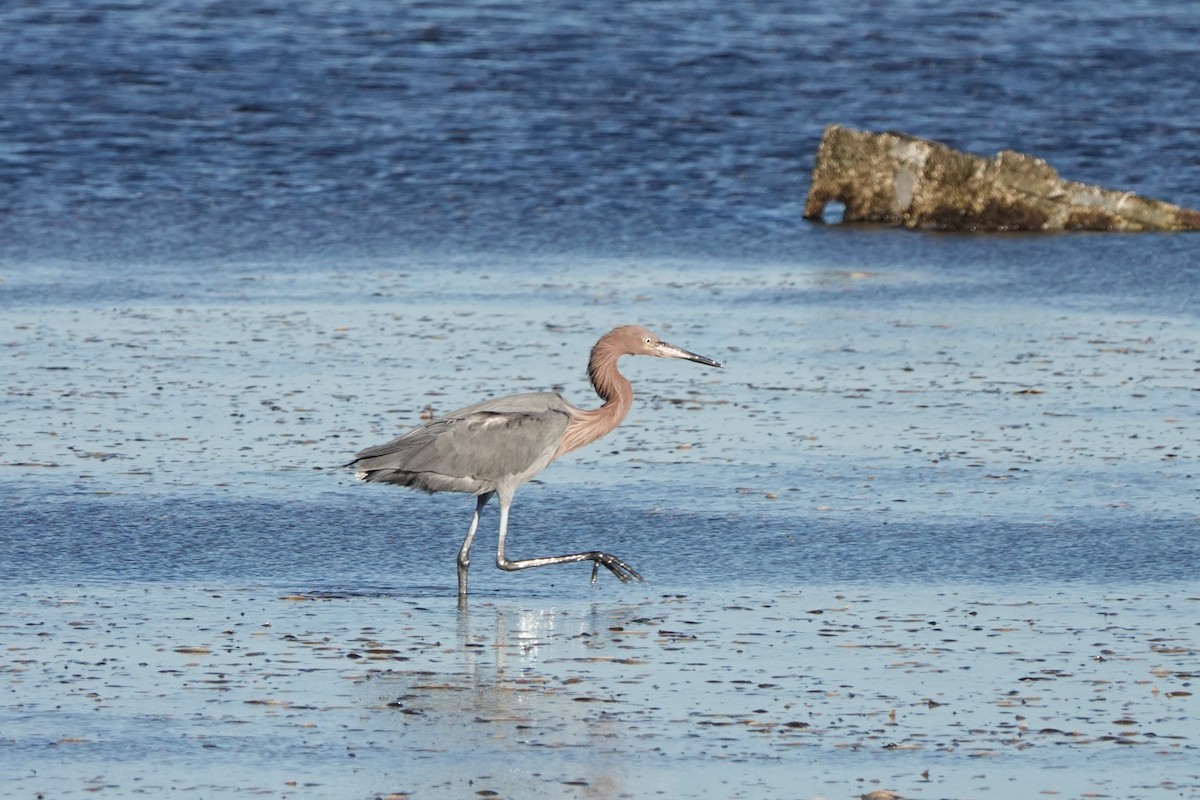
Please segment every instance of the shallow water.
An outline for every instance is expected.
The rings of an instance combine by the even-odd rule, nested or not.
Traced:
[[[82,9],[20,1],[0,7],[0,354],[0,686],[0,795],[70,797],[175,793],[199,797],[856,797],[886,789],[907,797],[1200,797],[1195,716],[1200,498],[1195,472],[1200,276],[1190,236],[933,236],[799,221],[820,128],[830,122],[928,135],[983,154],[1011,146],[1048,158],[1064,175],[1200,207],[1194,116],[1200,19],[1186,2],[1129,5],[852,3],[833,9],[698,3],[509,5],[133,2]],[[506,575],[490,565],[496,515],[490,508],[474,556],[470,606],[456,607],[454,559],[473,501],[357,484],[331,468],[421,419],[500,393],[555,389],[587,407],[586,352],[600,332],[634,321],[727,367],[625,359],[638,399],[620,431],[554,465],[516,496],[509,546],[521,558],[602,547],[634,565],[647,581],[627,586],[578,565]]]
[[[1200,764],[1193,713],[1198,598],[1151,586],[1066,591],[1037,587],[939,589],[811,586],[799,591],[732,590],[663,595],[639,587],[593,600],[497,598],[456,609],[449,598],[378,590],[280,595],[278,588],[133,583],[120,587],[44,587],[14,595],[0,616],[7,643],[6,757],[12,766],[9,792],[63,797],[178,792],[207,797],[266,796],[847,797],[887,788],[907,797],[1032,796],[1188,797],[1200,790]]]
[[[11,306],[2,485],[6,522],[0,544],[7,693],[4,759],[11,792],[303,796],[853,797],[884,788],[908,797],[1059,796],[1186,797],[1200,793],[1194,707],[1198,605],[1194,412],[1197,324],[1158,289],[1095,301],[1090,288],[1024,301],[971,270],[879,268],[871,271],[604,264],[610,277],[581,280],[566,262],[519,281],[495,281],[491,267],[463,265],[460,291],[443,297],[439,279],[418,269],[233,273],[204,299],[160,296],[110,307],[35,302]],[[489,564],[496,514],[489,510],[475,555],[469,608],[454,604],[454,558],[472,501],[359,484],[327,468],[416,421],[426,405],[441,412],[494,392],[554,388],[587,405],[582,362],[597,330],[652,310],[666,338],[727,362],[726,369],[627,358],[638,399],[626,425],[599,444],[558,462],[516,496],[509,551],[522,557],[601,547],[631,562],[648,580],[624,586],[581,565],[505,574]]]

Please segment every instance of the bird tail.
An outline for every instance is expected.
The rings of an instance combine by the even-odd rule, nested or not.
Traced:
[[[315,467],[315,468],[320,470],[320,475],[328,475],[336,473],[356,465],[357,459],[337,466]]]

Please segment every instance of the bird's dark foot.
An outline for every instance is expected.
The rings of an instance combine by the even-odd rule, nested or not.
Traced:
[[[599,567],[603,565],[613,573],[621,582],[626,583],[633,581],[640,581],[644,579],[637,571],[614,556],[601,552],[590,554],[594,564],[590,583],[595,584]]]

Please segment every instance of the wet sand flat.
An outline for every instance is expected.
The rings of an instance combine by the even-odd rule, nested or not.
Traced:
[[[185,796],[422,797],[852,797],[886,788],[906,797],[1063,796],[1174,798],[1200,793],[1200,759],[1194,717],[1199,597],[1152,589],[992,590],[967,587],[813,587],[787,592],[730,592],[661,596],[639,589],[588,601],[489,599],[459,611],[449,599],[390,594],[276,594],[265,587],[99,586],[38,589],[11,597],[0,617],[4,637],[6,794],[78,797],[177,793]]]
[[[666,263],[634,269],[618,261],[587,265],[604,276],[579,280],[573,261],[530,266],[523,281],[465,268],[447,292],[444,277],[405,269],[233,274],[200,290],[185,276],[167,280],[155,292],[179,299],[97,308],[69,305],[17,307],[6,312],[7,414],[0,421],[5,479],[53,493],[142,492],[264,493],[329,491],[330,482],[309,473],[420,422],[420,414],[442,413],[497,394],[554,389],[585,408],[597,404],[583,371],[594,338],[616,324],[639,321],[679,344],[727,362],[724,370],[627,358],[622,367],[633,381],[638,402],[621,429],[585,454],[553,465],[566,484],[617,485],[656,465],[655,483],[713,488],[706,499],[726,503],[729,486],[822,513],[1050,518],[1111,513],[1194,518],[1200,510],[1193,474],[1197,319],[1150,309],[1110,310],[1111,299],[1045,303],[998,298],[970,271],[951,275],[911,269],[829,271],[764,265],[753,269]]]
[[[170,271],[142,285],[148,296],[102,306],[59,299],[6,308],[0,551],[4,793],[15,796],[578,797],[851,797],[891,790],[906,798],[1200,796],[1195,699],[1198,606],[1195,399],[1197,320],[1158,304],[1084,295],[1041,301],[1008,296],[975,272],[912,268],[855,269],[605,262],[581,280],[577,264],[552,261],[516,270],[464,264],[453,283],[414,264],[300,271],[235,270],[206,281]],[[593,404],[583,368],[590,343],[611,325],[634,321],[729,365],[723,371],[637,358],[622,362],[638,397],[622,429],[550,469],[516,495],[509,546],[520,558],[603,547],[648,577],[632,587],[570,567],[509,575],[492,568],[495,510],[484,516],[466,611],[453,602],[454,556],[470,518],[471,500],[362,485],[330,468],[431,414],[506,392],[557,389],[583,407]],[[13,278],[71,293],[79,276],[46,270]]]

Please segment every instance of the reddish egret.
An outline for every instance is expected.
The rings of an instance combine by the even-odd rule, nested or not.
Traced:
[[[495,494],[500,506],[497,567],[510,571],[556,564],[593,561],[592,583],[601,564],[623,582],[641,579],[641,574],[614,556],[600,551],[510,561],[505,554],[508,515],[515,491],[560,456],[594,442],[618,427],[631,408],[633,399],[631,383],[618,371],[617,362],[622,355],[643,355],[683,359],[720,368],[720,363],[664,342],[642,327],[622,326],[607,333],[592,347],[587,375],[604,404],[596,410],[578,409],[553,392],[514,395],[485,401],[437,418],[387,443],[359,451],[351,463],[359,480],[411,486],[431,493],[444,491],[468,493],[477,497],[473,519],[457,557],[458,591],[460,599],[466,597],[470,550],[478,528],[481,510]]]

